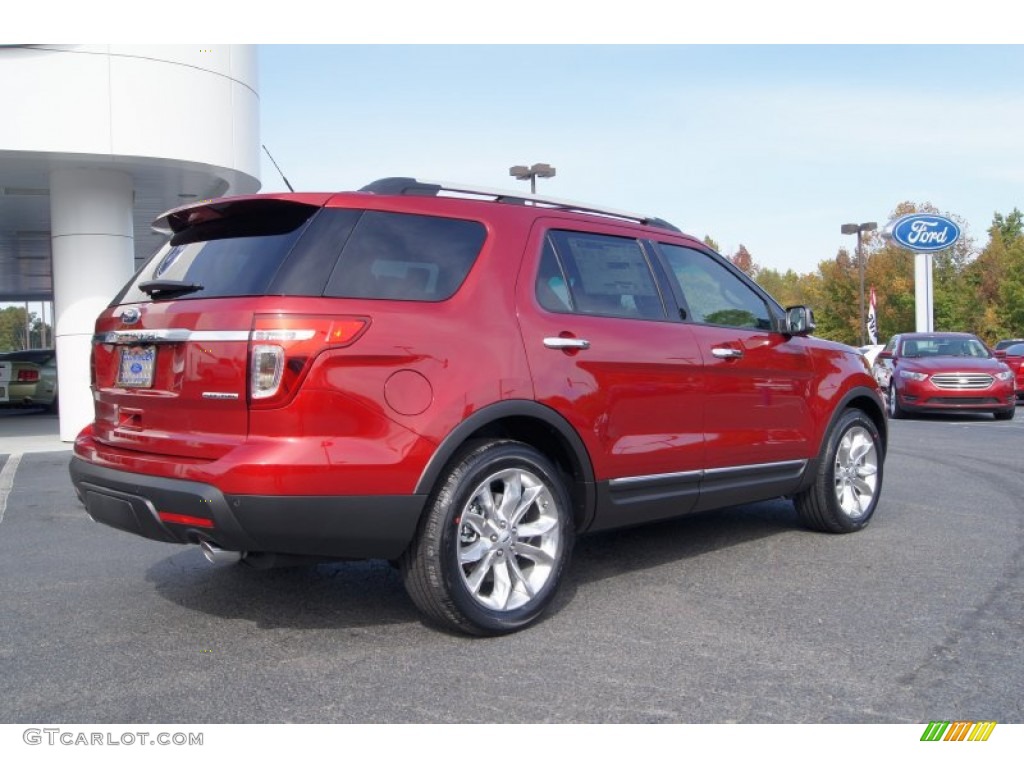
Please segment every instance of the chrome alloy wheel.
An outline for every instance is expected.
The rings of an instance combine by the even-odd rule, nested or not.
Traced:
[[[836,452],[834,471],[834,484],[836,500],[843,512],[852,519],[860,518],[870,509],[877,490],[878,480],[878,449],[868,430],[861,426],[854,426],[844,434]]]
[[[550,490],[538,476],[524,469],[512,468],[494,473],[476,487],[460,515],[457,554],[459,570],[464,584],[474,599],[484,607],[500,611],[512,610],[530,602],[548,582],[563,542],[556,500]]]

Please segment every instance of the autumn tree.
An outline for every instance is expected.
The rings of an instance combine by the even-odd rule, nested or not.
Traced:
[[[745,246],[741,244],[735,254],[730,257],[730,261],[738,268],[751,278],[756,276],[758,268],[751,255]]]

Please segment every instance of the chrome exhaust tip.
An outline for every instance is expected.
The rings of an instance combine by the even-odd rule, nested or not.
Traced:
[[[203,539],[200,543],[200,548],[205,559],[212,564],[216,565],[236,563],[242,558],[243,553],[234,551],[223,550],[210,542]]]

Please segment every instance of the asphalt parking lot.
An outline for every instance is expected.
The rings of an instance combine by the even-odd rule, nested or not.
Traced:
[[[563,594],[546,620],[523,633],[484,641],[445,634],[423,624],[394,571],[385,563],[353,563],[268,571],[208,564],[198,550],[147,541],[92,523],[76,500],[67,475],[68,451],[18,453],[14,472],[0,425],[0,559],[0,723],[370,723],[427,722],[926,723],[934,719],[1024,722],[1024,474],[1024,407],[1013,422],[998,423],[985,416],[893,422],[882,500],[871,526],[856,535],[832,536],[802,531],[789,503],[781,500],[580,540]]]

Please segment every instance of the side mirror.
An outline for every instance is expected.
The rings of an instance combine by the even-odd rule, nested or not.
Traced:
[[[785,316],[780,324],[782,333],[793,336],[806,336],[813,332],[816,327],[812,311],[809,307],[802,305],[787,307]]]
[[[894,358],[893,352],[883,350],[878,353],[875,360],[890,360]]]

